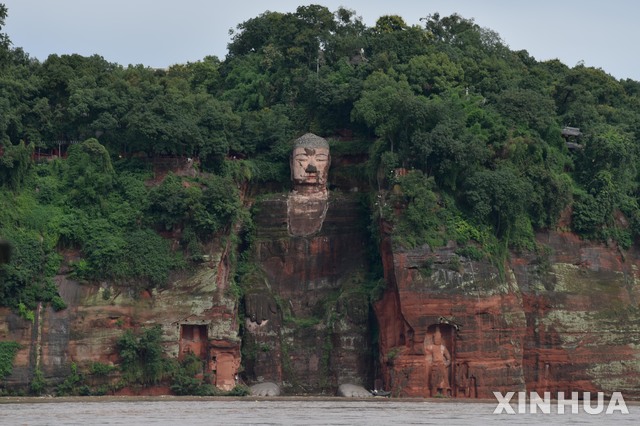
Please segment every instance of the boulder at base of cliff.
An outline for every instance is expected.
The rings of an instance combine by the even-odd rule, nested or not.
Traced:
[[[271,382],[265,382],[259,383],[254,385],[250,387],[250,392],[251,396],[263,396],[265,397],[270,396],[278,396],[281,394],[281,390],[279,386],[275,383]]]
[[[361,386],[357,385],[349,384],[343,384],[339,386],[337,393],[338,396],[346,397],[361,398],[370,397],[373,395]]]

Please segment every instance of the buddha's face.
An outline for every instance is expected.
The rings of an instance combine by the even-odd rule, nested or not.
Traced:
[[[327,182],[328,171],[330,163],[329,148],[318,147],[312,148],[303,146],[294,148],[291,159],[291,176],[295,185],[307,185],[324,187]]]

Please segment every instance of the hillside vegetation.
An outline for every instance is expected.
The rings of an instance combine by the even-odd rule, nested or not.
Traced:
[[[52,55],[42,63],[12,45],[2,28],[9,11],[0,4],[0,235],[13,246],[11,262],[1,267],[0,305],[9,306],[28,317],[38,302],[50,302],[55,309],[65,308],[52,279],[63,263],[77,280],[108,280],[143,288],[166,285],[172,271],[180,270],[206,254],[206,246],[245,213],[239,188],[246,184],[287,188],[290,140],[309,131],[332,140],[336,155],[353,150],[369,159],[363,170],[372,191],[380,191],[381,197],[371,205],[373,220],[383,219],[393,224],[396,243],[408,247],[427,243],[435,247],[456,240],[463,255],[476,258],[505,256],[509,249],[539,251],[533,238],[535,230],[557,227],[560,219],[583,237],[615,243],[626,250],[640,233],[638,198],[638,139],[640,135],[640,82],[617,80],[602,70],[579,65],[571,68],[557,60],[539,62],[525,51],[511,51],[496,33],[460,16],[426,15],[419,26],[408,26],[400,16],[381,16],[373,28],[365,25],[353,10],[332,11],[318,5],[300,6],[295,13],[266,12],[236,26],[225,60],[213,57],[160,70],[139,65],[126,67],[105,61],[101,56]],[[164,157],[194,160],[195,175],[156,175],[153,164]],[[561,132],[565,126],[580,128],[579,148],[569,150]]]

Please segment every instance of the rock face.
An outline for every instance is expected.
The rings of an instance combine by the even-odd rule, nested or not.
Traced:
[[[523,295],[524,309],[527,322],[524,351],[524,372],[528,389],[542,391],[588,391],[621,392],[626,397],[640,398],[640,361],[638,357],[640,346],[640,283],[639,279],[640,254],[635,248],[623,253],[616,248],[582,241],[571,233],[560,233],[539,234],[539,241],[550,246],[552,254],[541,259],[514,259],[513,270]]]
[[[283,384],[283,390],[288,393],[311,393],[334,392],[339,382],[366,384],[371,382],[371,351],[368,300],[361,287],[366,270],[366,230],[363,225],[367,216],[357,197],[332,194],[328,199],[328,208],[320,231],[310,237],[290,236],[288,225],[287,194],[268,197],[256,205],[254,220],[257,229],[251,261],[257,267],[243,285],[247,289],[245,297],[245,332],[243,346],[245,372],[249,381],[265,380]]]
[[[364,384],[371,381],[371,352],[369,322],[369,301],[363,284],[368,268],[366,264],[366,244],[368,240],[365,226],[368,215],[357,198],[351,195],[329,193],[326,186],[331,159],[327,140],[309,133],[294,141],[290,162],[293,189],[289,194],[268,196],[256,204],[254,218],[256,234],[250,260],[255,270],[243,278],[245,315],[245,331],[243,349],[247,380],[253,382],[265,380],[283,384],[284,391],[291,393],[334,393],[338,383]]]
[[[467,397],[493,397],[492,390],[524,390],[525,383],[522,365],[522,351],[526,320],[515,283],[501,279],[497,269],[486,263],[472,262],[458,259],[452,247],[432,252],[427,246],[409,251],[393,251],[389,240],[385,240],[382,248],[387,286],[383,298],[374,305],[380,328],[381,371],[386,388],[395,396],[438,396],[431,390],[425,341],[432,339],[437,329],[441,332],[442,343],[450,355],[450,363],[446,372],[448,388],[443,390],[442,396]]]
[[[116,342],[125,330],[158,325],[162,326],[165,354],[179,358],[188,352],[193,352],[206,362],[207,371],[211,374],[213,383],[221,389],[230,390],[236,385],[235,377],[240,366],[240,340],[238,336],[237,301],[229,292],[228,247],[221,247],[214,253],[212,262],[202,265],[189,276],[176,280],[163,289],[134,291],[129,287],[123,289],[110,284],[96,285],[80,284],[61,275],[56,278],[60,293],[68,308],[56,313],[50,308],[38,308],[33,324],[3,309],[0,313],[4,319],[0,324],[0,339],[18,341],[22,347],[15,360],[13,373],[6,383],[10,386],[23,387],[29,383],[36,369],[40,369],[49,383],[61,382],[70,372],[71,364],[75,363],[80,371],[88,371],[92,362],[99,362],[112,365],[118,361]]]
[[[380,331],[381,372],[385,386],[393,395],[412,396],[435,396],[439,393],[460,398],[493,398],[492,391],[534,391],[542,392],[621,391],[626,398],[640,396],[638,349],[640,318],[638,303],[638,253],[632,250],[626,253],[626,259],[614,248],[581,241],[574,235],[566,233],[545,233],[538,236],[539,242],[550,246],[550,253],[542,256],[517,257],[514,253],[502,272],[487,261],[477,262],[455,255],[455,245],[434,251],[425,246],[414,250],[393,249],[388,238],[383,241],[382,249],[387,285],[383,298],[374,305]],[[437,330],[441,331],[443,348],[450,354],[450,363],[446,368],[444,389],[439,391],[434,383],[434,371],[428,367],[433,337]],[[426,350],[425,340],[431,348]]]
[[[395,249],[388,238],[382,238],[381,252],[387,286],[381,298],[373,305],[378,332],[378,361],[372,358],[375,351],[368,299],[361,286],[367,269],[365,219],[368,215],[354,195],[332,194],[320,232],[308,237],[290,236],[287,223],[287,195],[275,195],[258,202],[254,217],[256,232],[242,315],[238,318],[238,301],[230,290],[228,246],[212,252],[211,261],[161,290],[133,292],[105,283],[98,285],[79,284],[60,274],[56,280],[68,308],[57,313],[49,308],[39,308],[32,323],[5,309],[0,310],[0,339],[21,343],[11,376],[4,381],[5,387],[26,388],[37,367],[50,383],[60,382],[69,374],[72,362],[85,372],[93,362],[112,364],[118,361],[115,343],[126,329],[161,324],[166,355],[178,357],[189,351],[205,360],[218,388],[232,389],[243,364],[243,375],[250,384],[268,380],[282,385],[284,393],[334,393],[339,384],[347,383],[391,392],[393,396],[429,397],[441,394],[459,398],[492,398],[492,391],[582,392],[587,391],[622,392],[625,398],[640,398],[640,254],[636,248],[623,252],[614,247],[582,241],[570,233],[550,232],[537,235],[540,244],[549,247],[548,254],[511,255],[509,262],[499,268],[485,260],[475,262],[455,254],[455,245],[434,250],[426,246],[410,250]],[[435,369],[434,354],[440,353],[449,361]],[[242,324],[242,359],[238,332]]]
[[[379,249],[386,287],[378,301],[370,303],[369,215],[355,190],[366,185],[366,178],[353,185],[352,163],[338,157],[335,163],[343,172],[331,192],[326,189],[330,158],[326,141],[314,135],[305,135],[296,142],[291,160],[294,187],[292,193],[264,195],[253,206],[255,231],[249,251],[242,254],[242,265],[234,264],[236,249],[228,235],[211,248],[207,261],[163,288],[150,291],[110,283],[80,284],[61,274],[56,281],[68,308],[59,312],[40,306],[32,323],[5,309],[0,309],[0,339],[21,343],[11,376],[2,383],[8,387],[25,388],[39,369],[50,383],[63,382],[74,362],[82,372],[88,370],[92,362],[117,363],[116,342],[125,330],[161,324],[166,355],[180,358],[191,351],[203,360],[215,386],[227,390],[235,387],[238,374],[254,387],[256,394],[272,394],[276,388],[286,394],[335,394],[341,384],[343,395],[352,396],[364,389],[374,389],[378,395],[418,397],[493,398],[493,391],[581,392],[586,391],[622,392],[624,397],[640,399],[640,252],[580,240],[570,232],[548,232],[537,235],[541,253],[511,254],[508,261],[498,266],[487,259],[476,261],[460,256],[454,243],[435,250],[427,246],[408,250],[393,246],[388,226],[382,223]],[[231,287],[235,270],[242,270],[243,301]]]
[[[287,195],[272,195],[257,203],[254,216],[256,231],[247,278],[243,315],[238,316],[239,302],[230,290],[230,245],[211,251],[210,261],[161,290],[137,291],[123,289],[111,284],[82,285],[60,274],[56,280],[68,308],[59,312],[41,306],[32,323],[5,309],[0,309],[0,340],[20,342],[12,374],[3,382],[7,388],[25,388],[38,368],[50,384],[63,381],[74,363],[85,372],[93,362],[113,364],[119,361],[115,345],[123,330],[161,324],[166,355],[177,358],[191,351],[206,361],[214,382],[220,389],[231,389],[236,383],[236,374],[241,372],[250,384],[271,380],[289,394],[322,393],[333,394],[340,384],[348,383],[401,396],[425,397],[441,395],[459,398],[493,398],[493,391],[581,392],[586,391],[622,392],[625,398],[640,398],[640,254],[636,248],[622,252],[616,248],[581,240],[567,232],[543,232],[536,237],[549,253],[519,255],[512,253],[508,263],[498,267],[485,260],[475,262],[455,254],[455,245],[434,250],[426,246],[407,251],[393,246],[389,238],[382,238],[381,253],[387,286],[381,298],[373,304],[374,320],[362,285],[368,268],[366,219],[368,215],[355,195],[331,193],[320,231],[306,237],[289,234]],[[372,320],[377,326],[379,359],[374,359]],[[242,344],[238,331],[243,328]]]

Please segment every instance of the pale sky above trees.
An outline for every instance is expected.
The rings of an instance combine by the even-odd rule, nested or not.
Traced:
[[[420,24],[420,18],[438,12],[442,17],[456,13],[498,33],[511,50],[526,50],[539,61],[557,58],[571,68],[583,60],[584,65],[599,68],[619,79],[631,78],[640,81],[640,56],[636,54],[640,31],[637,21],[640,4],[637,0],[548,0],[526,1],[502,0],[315,0],[274,0],[270,1],[248,0],[224,1],[192,0],[0,0],[10,9],[4,30],[9,35],[14,47],[21,47],[32,56],[44,61],[49,54],[67,54],[76,53],[87,56],[97,53],[109,61],[123,65],[138,64],[159,68],[178,63],[195,62],[210,54],[225,59],[227,43],[232,39],[228,32],[237,25],[266,11],[294,12],[297,6],[320,3],[333,12],[341,6],[354,10],[369,27],[382,15],[399,14],[409,25]]]

